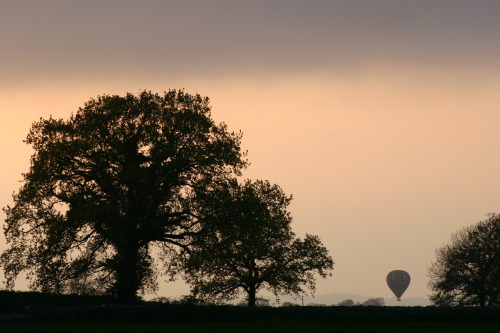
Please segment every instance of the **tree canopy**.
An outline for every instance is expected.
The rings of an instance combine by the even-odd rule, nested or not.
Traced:
[[[126,302],[133,302],[139,291],[156,288],[155,259],[153,253],[155,248],[168,262],[169,254],[189,245],[193,236],[203,229],[204,223],[192,210],[193,193],[209,186],[215,177],[239,173],[246,163],[240,147],[241,133],[229,132],[225,123],[217,124],[212,120],[208,98],[172,90],[160,95],[145,91],[124,96],[106,95],[91,99],[67,120],[59,119],[41,119],[33,124],[25,142],[34,148],[29,172],[23,174],[24,184],[14,196],[14,205],[5,208],[6,218],[5,236],[10,247],[1,255],[0,263],[4,268],[8,287],[12,287],[17,276],[23,271],[27,272],[31,289],[48,292],[111,294]]]
[[[257,291],[263,288],[277,294],[300,294],[305,292],[305,288],[313,292],[315,288],[314,272],[323,277],[328,276],[333,268],[333,261],[317,236],[307,235],[303,240],[295,237],[290,225],[292,219],[287,209],[292,197],[286,196],[280,187],[261,180],[253,182],[248,180],[241,184],[234,178],[219,182],[211,191],[204,192],[199,196],[200,214],[213,221],[207,224],[211,229],[192,248],[186,263],[186,278],[191,285],[194,296],[216,301],[237,298],[241,293],[246,294],[249,307],[255,305]]]
[[[385,300],[382,298],[370,298],[368,299],[362,303],[361,303],[358,305],[365,306],[384,306],[385,304]]]
[[[451,242],[436,250],[436,261],[429,267],[429,286],[433,292],[430,298],[434,304],[449,306],[457,305],[474,306],[500,306],[500,214],[490,214],[488,218],[472,226],[467,227],[452,235]]]
[[[351,299],[347,299],[345,300],[344,300],[336,304],[338,306],[347,306],[347,307],[355,305],[355,302]]]

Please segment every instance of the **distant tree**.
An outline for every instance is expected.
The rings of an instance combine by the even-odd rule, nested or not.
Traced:
[[[6,216],[5,236],[10,247],[1,255],[0,263],[4,268],[8,287],[12,289],[16,277],[23,271],[27,271],[31,289],[59,293],[85,293],[112,294],[123,302],[134,302],[139,291],[155,288],[156,278],[152,256],[154,247],[168,260],[170,254],[188,245],[192,236],[203,229],[203,222],[192,213],[191,206],[194,191],[207,187],[215,176],[237,173],[246,165],[240,147],[241,134],[229,132],[225,124],[216,124],[211,118],[208,98],[173,90],[160,95],[145,91],[137,95],[128,94],[124,97],[104,95],[89,101],[67,120],[48,118],[34,123],[25,142],[34,148],[30,171],[24,175],[24,184],[14,198],[14,207],[5,207]]]
[[[436,251],[436,261],[429,267],[429,286],[433,293],[430,297],[433,304],[447,306],[461,305],[470,306],[500,306],[500,214],[489,214],[487,219],[482,221],[475,225],[467,227],[452,235],[450,244],[443,246]]]
[[[315,285],[314,271],[322,277],[330,275],[329,271],[333,269],[333,261],[317,236],[308,235],[303,239],[296,238],[290,227],[292,219],[287,208],[292,198],[285,195],[279,186],[273,185],[266,181],[246,181],[243,185],[233,178],[220,183],[210,191],[204,192],[200,202],[200,214],[208,220],[213,228],[204,234],[205,238],[199,240],[192,249],[186,264],[186,280],[192,287],[192,294],[204,298],[224,300],[235,298],[243,292],[247,295],[248,306],[255,306],[257,291],[263,288],[277,294],[302,294],[305,287],[314,293]]]
[[[327,305],[323,303],[317,303],[311,302],[313,303],[308,303],[307,306],[316,307],[323,307]]]
[[[356,303],[351,299],[347,299],[347,300],[342,301],[337,304],[337,306],[352,306]]]
[[[285,302],[282,304],[282,307],[299,306],[300,306],[299,304],[290,302]]]
[[[371,298],[360,304],[363,306],[384,306],[385,304],[385,300],[382,298]]]

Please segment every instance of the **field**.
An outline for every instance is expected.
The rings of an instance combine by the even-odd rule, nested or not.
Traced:
[[[240,333],[251,332],[265,333],[270,332],[302,333],[331,332],[337,333],[364,332],[409,332],[441,333],[452,332],[496,333],[500,332],[500,308],[458,307],[383,307],[355,306],[351,307],[333,306],[249,307],[222,305],[206,305],[187,303],[166,303],[144,302],[133,305],[118,305],[105,298],[0,291],[0,333],[17,332],[56,332],[126,333],[131,332],[177,332],[181,333],[200,332],[236,332]]]
[[[415,333],[419,332],[432,333],[443,333],[447,332],[460,333],[472,332],[477,333],[495,333],[500,332],[500,323],[419,323],[407,322],[365,323],[343,322],[316,322],[273,321],[269,322],[227,323],[200,323],[164,324],[160,323],[148,324],[102,323],[34,323],[0,324],[0,331],[4,333],[13,332],[59,333],[67,332],[78,333],[82,332],[103,333],[147,333],[170,332],[189,333],[193,332],[222,333],[236,332],[241,333],[260,332],[258,333],[276,332],[297,333],[301,332],[320,333],[324,332],[343,333],[353,333],[360,332],[367,333],[374,332],[389,333],[396,332]]]

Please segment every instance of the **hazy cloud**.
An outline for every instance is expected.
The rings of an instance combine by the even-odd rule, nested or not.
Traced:
[[[482,1],[439,0],[430,2],[404,0],[348,1],[216,1],[3,1],[0,16],[0,37],[2,41],[1,73],[4,80],[17,81],[77,76],[91,79],[93,75],[104,77],[116,75],[131,76],[199,75],[203,76],[226,75],[244,75],[249,73],[296,72],[315,70],[343,70],[369,63],[399,62],[413,65],[421,63],[437,66],[486,66],[495,64],[500,55],[500,45],[498,41],[500,2]]]

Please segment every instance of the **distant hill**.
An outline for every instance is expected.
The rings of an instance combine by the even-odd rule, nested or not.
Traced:
[[[331,305],[335,305],[343,301],[348,299],[352,299],[356,303],[361,303],[371,298],[376,298],[376,296],[371,297],[348,293],[335,293],[333,294],[317,295],[316,294],[314,298],[310,296],[304,296],[304,305],[313,304]],[[385,304],[387,306],[427,306],[432,304],[428,298],[418,298],[420,297],[407,298],[403,297],[399,303],[394,296],[393,298],[384,298]],[[303,300],[299,299],[295,299],[290,296],[281,296],[280,299],[280,304],[287,302],[293,303],[301,305]],[[271,303],[276,303],[274,299],[270,298]]]

